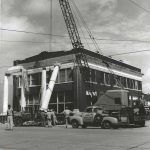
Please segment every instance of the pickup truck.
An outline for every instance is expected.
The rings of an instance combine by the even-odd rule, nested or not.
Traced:
[[[104,112],[101,107],[97,106],[90,106],[86,108],[85,112],[80,112],[76,113],[69,117],[69,120],[73,128],[78,128],[80,125],[82,128],[86,128],[88,126],[92,126],[101,127],[105,129],[114,128],[118,128],[118,119],[114,117],[112,117],[105,113]]]

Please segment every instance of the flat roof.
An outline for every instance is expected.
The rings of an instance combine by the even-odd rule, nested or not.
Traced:
[[[114,64],[122,66],[133,70],[141,73],[141,69],[138,68],[124,63],[116,60],[109,57],[107,57],[103,55],[97,53],[84,49],[73,49],[69,51],[62,51],[50,52],[44,51],[37,55],[35,55],[31,57],[29,57],[23,60],[16,60],[14,61],[14,65],[22,64],[25,63],[38,61],[47,59],[56,57],[69,55],[72,54],[83,53],[90,56],[100,59],[107,63],[107,62],[114,63]]]

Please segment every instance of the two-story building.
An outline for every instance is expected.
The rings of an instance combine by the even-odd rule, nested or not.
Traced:
[[[26,108],[25,106],[26,111],[30,112],[34,114],[39,108],[41,103],[41,93],[42,75],[43,77],[42,71],[45,70],[46,72],[46,84],[48,85],[52,71],[54,67],[55,63],[61,63],[60,68],[51,98],[49,104],[49,108],[53,108],[57,112],[62,112],[67,105],[71,109],[77,108],[83,111],[85,107],[93,104],[97,101],[97,96],[103,92],[109,89],[114,89],[123,88],[129,90],[129,96],[130,100],[138,98],[142,93],[142,76],[141,69],[135,67],[102,55],[83,49],[77,49],[69,51],[47,52],[43,52],[37,55],[27,58],[23,60],[18,60],[14,61],[14,66],[23,66],[27,72],[27,77],[29,88],[28,92],[25,96]],[[14,89],[13,96],[13,109],[19,111],[20,109],[20,100],[22,96],[21,88],[22,76],[19,72],[14,74],[13,75],[13,85]],[[86,54],[88,60],[88,64],[90,68],[90,76],[88,81],[84,81],[77,64],[75,60],[77,54],[81,52]],[[93,96],[90,95],[89,91],[92,91]]]

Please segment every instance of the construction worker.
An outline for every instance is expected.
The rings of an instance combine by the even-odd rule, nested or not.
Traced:
[[[13,130],[13,124],[14,126],[13,119],[13,108],[12,110],[11,105],[8,105],[7,116],[8,130],[14,131]]]
[[[53,108],[52,111],[52,125],[55,126],[57,122],[56,113]]]
[[[41,117],[42,125],[44,128],[46,125],[46,111],[45,110],[41,110],[40,115],[41,113]]]
[[[52,127],[52,111],[48,109],[47,112],[47,117],[48,127]]]
[[[65,116],[65,123],[66,129],[68,126],[68,122],[69,116],[71,112],[66,105],[64,112],[63,110],[63,112]]]

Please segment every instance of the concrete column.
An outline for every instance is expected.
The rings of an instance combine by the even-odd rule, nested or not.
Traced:
[[[6,114],[8,109],[8,75],[5,75],[4,78],[4,89],[3,102],[3,113]]]
[[[26,103],[25,95],[23,83],[23,79],[22,79],[21,92],[21,99],[20,103],[21,107],[21,111],[25,111]]]
[[[52,94],[53,90],[57,77],[59,69],[59,65],[57,65],[55,66],[53,71],[48,85],[48,89],[46,91],[46,95],[45,93],[44,100],[43,101],[40,109],[43,110],[47,110],[50,99]]]
[[[42,73],[41,87],[41,105],[43,103],[45,94],[46,92],[46,68],[43,68]]]

